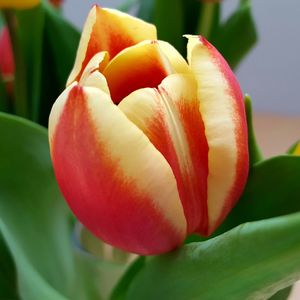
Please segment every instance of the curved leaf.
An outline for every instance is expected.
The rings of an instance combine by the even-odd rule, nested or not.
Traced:
[[[3,80],[1,73],[0,75],[0,111],[4,112],[8,112],[9,108],[8,107],[8,98],[4,81]]]
[[[174,252],[167,255],[147,258],[145,265],[137,274],[132,282],[124,299],[130,300],[141,299],[190,300],[195,299],[208,300],[217,300],[224,299],[230,294],[230,300],[253,299],[267,299],[278,291],[290,285],[300,277],[300,213],[296,214],[267,220],[244,224],[216,238],[203,242],[189,244]]]
[[[300,140],[296,141],[287,151],[287,154],[289,154],[293,155],[296,149],[300,142]]]
[[[16,277],[16,273],[14,264],[12,258],[2,237],[0,233],[0,299],[18,300],[19,299],[17,291]]]
[[[257,143],[253,126],[252,106],[251,99],[249,95],[245,95],[244,101],[245,103],[245,107],[247,120],[248,134],[248,140],[249,154],[250,166],[251,166],[258,162],[263,160],[263,157],[260,149]]]
[[[43,44],[42,71],[42,85],[41,98],[42,104],[39,109],[39,117],[38,122],[44,126],[48,126],[48,118],[53,104],[55,100],[64,89],[70,71],[73,65],[78,44],[79,43],[80,33],[51,5],[46,2],[43,3],[43,8],[45,15],[45,28]]]
[[[0,134],[1,138],[0,153],[0,231],[15,262],[18,280],[19,294],[23,300],[65,300],[90,299],[91,291],[98,290],[99,283],[94,276],[88,277],[89,285],[84,286],[88,280],[84,279],[87,273],[82,271],[82,266],[78,263],[78,259],[74,253],[70,239],[71,233],[70,216],[57,186],[53,173],[51,161],[49,155],[47,131],[43,128],[23,119],[0,113]],[[101,299],[94,296],[92,299]]]
[[[270,298],[268,299],[271,300],[287,300],[291,292],[292,288],[292,286],[290,286],[284,289],[279,291]]]
[[[143,0],[139,2],[137,14],[138,17],[148,22],[153,22],[154,6],[155,0]]]
[[[183,4],[181,0],[154,0],[155,4],[154,9],[154,16],[153,21],[156,25],[159,39],[167,41],[173,45],[180,53],[185,53],[185,42],[182,36],[184,31],[184,27]],[[167,22],[165,21],[167,17]]]
[[[145,263],[145,257],[139,257],[133,262],[121,279],[116,286],[110,298],[110,300],[121,300],[125,297],[132,280],[140,270],[144,267]]]
[[[258,163],[251,168],[246,187],[244,193],[234,209],[233,209],[220,229],[219,232],[223,232],[244,222],[264,219],[292,213],[300,211],[300,203],[299,198],[300,190],[299,186],[300,170],[300,157],[284,155],[272,158]]]
[[[252,15],[252,0],[240,0],[240,3],[237,9],[228,19],[224,24],[221,24],[216,33],[212,37],[212,42],[216,47],[222,54],[226,59],[232,68],[235,68],[239,63],[255,44],[258,39],[254,21]]]
[[[18,45],[20,49],[24,64],[25,76],[22,76],[18,77],[19,68],[16,68],[15,91],[20,92],[20,93],[24,90],[18,91],[18,89],[22,83],[21,81],[26,80],[28,105],[28,116],[30,120],[38,121],[39,111],[41,104],[41,82],[42,60],[42,51],[44,31],[45,15],[42,4],[31,9],[22,10],[18,10],[16,14],[18,25],[17,31],[18,39]],[[16,102],[19,102],[19,97],[16,97]],[[16,103],[16,108],[20,104]],[[16,65],[19,66],[17,61]]]

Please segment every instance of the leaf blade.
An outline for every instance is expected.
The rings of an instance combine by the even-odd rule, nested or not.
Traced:
[[[267,220],[244,224],[216,238],[200,243],[192,243],[184,246],[177,251],[164,256],[148,258],[144,267],[136,276],[132,282],[127,295],[124,299],[158,299],[162,297],[167,300],[191,299],[212,300],[223,299],[225,295],[230,295],[230,300],[251,299],[266,299],[278,291],[290,285],[300,277],[300,237],[298,233],[300,226],[300,213],[296,214]]]
[[[232,68],[236,68],[241,61],[252,48],[256,44],[258,37],[254,21],[252,16],[251,5],[251,0],[241,0],[239,6],[236,11],[232,14],[224,24],[221,24],[219,28],[212,38],[212,42],[216,47],[220,51],[227,61]]]
[[[99,292],[99,284],[95,276],[86,281],[87,274],[96,273],[98,266],[94,263],[89,266],[89,273],[84,269],[73,249],[70,237],[73,230],[70,223],[70,214],[61,195],[54,177],[49,151],[47,130],[33,123],[18,117],[0,113],[0,134],[1,138],[0,155],[0,232],[15,262],[17,273],[19,293],[22,300],[38,300],[42,299],[57,300],[88,300],[90,294],[99,295],[97,299],[101,299]]]

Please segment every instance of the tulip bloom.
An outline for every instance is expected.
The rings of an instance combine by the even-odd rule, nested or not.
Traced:
[[[61,7],[63,0],[50,0],[50,2],[54,7],[59,8]]]
[[[12,94],[13,86],[14,75],[15,67],[13,54],[9,32],[7,27],[3,27],[3,28],[0,34],[0,72],[3,79],[6,84],[7,90],[9,94]]]
[[[0,0],[0,8],[21,8],[21,9],[34,7],[40,3],[40,0]]]
[[[293,155],[300,156],[300,143],[299,141],[292,153]]]
[[[73,212],[86,227],[104,241],[122,249],[144,255],[162,253],[178,247],[189,233],[211,234],[224,219],[241,195],[247,178],[248,168],[247,128],[242,95],[239,85],[228,65],[220,54],[210,43],[200,36],[188,36],[188,62],[168,43],[157,40],[155,27],[138,19],[112,9],[105,9],[95,6],[90,12],[83,31],[74,67],[70,75],[66,89],[53,105],[49,122],[49,134],[51,153],[56,177],[62,192]]]

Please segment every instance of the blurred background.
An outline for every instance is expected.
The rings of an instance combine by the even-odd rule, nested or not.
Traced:
[[[256,46],[239,66],[236,73],[244,92],[251,94],[255,113],[254,120],[258,141],[266,155],[270,156],[285,151],[296,140],[300,138],[300,97],[299,93],[300,75],[300,4],[300,0],[253,0],[253,13],[259,36],[259,40]],[[123,1],[117,0],[103,0],[99,1],[93,0],[66,0],[63,8],[65,16],[78,28],[82,28],[90,7],[95,3],[108,7],[117,7]],[[224,0],[222,15],[224,20],[238,4],[238,0]]]

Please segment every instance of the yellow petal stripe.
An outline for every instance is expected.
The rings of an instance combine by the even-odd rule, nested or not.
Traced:
[[[94,233],[105,241],[123,249],[142,254],[152,254],[170,250],[177,246],[184,238],[186,233],[186,222],[177,189],[176,181],[169,165],[161,153],[151,144],[149,140],[112,102],[108,95],[97,88],[87,87],[81,87],[75,83],[63,93],[54,104],[50,117],[49,128],[51,151],[56,176],[63,193],[71,208],[82,223]]]
[[[173,74],[166,77],[157,88],[140,89],[132,93],[119,104],[119,107],[133,123],[137,125],[149,138],[155,147],[162,153],[169,163],[177,180],[177,184],[180,196],[188,223],[188,233],[194,232],[201,228],[201,234],[207,234],[207,197],[206,193],[207,179],[207,161],[208,149],[203,124],[199,110],[199,104],[197,98],[197,84],[193,76],[188,74]]]
[[[242,191],[247,177],[248,169],[248,157],[246,119],[242,101],[243,97],[237,82],[232,72],[225,61],[213,46],[209,44],[206,40],[198,36],[188,36],[188,60],[198,83],[198,98],[200,102],[200,109],[204,124],[209,150],[208,203],[209,225],[209,233],[216,228],[238,199]]]

